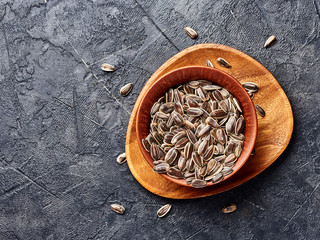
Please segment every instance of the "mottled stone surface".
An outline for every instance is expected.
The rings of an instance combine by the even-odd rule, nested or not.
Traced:
[[[168,0],[120,0],[116,1],[96,0],[75,1],[41,0],[1,0],[0,5],[0,134],[0,239],[169,239],[318,239],[320,232],[320,198],[319,194],[320,174],[319,134],[320,92],[320,35],[320,2],[316,0],[279,1],[275,0],[212,1]],[[289,146],[282,156],[267,170],[252,180],[228,192],[203,199],[189,200],[171,200],[156,196],[144,189],[132,176],[126,164],[119,166],[114,159],[124,150],[126,128],[134,102],[147,79],[166,60],[181,50],[192,45],[205,42],[213,42],[225,44],[247,53],[262,63],[272,72],[286,92],[292,105],[295,121],[294,133]],[[156,217],[156,210],[165,203],[174,204],[170,214],[162,219]],[[127,82],[134,82],[134,89],[126,98],[119,95],[119,88]],[[238,205],[238,211],[227,215],[221,214],[221,208],[232,201]],[[126,207],[125,215],[117,215],[108,208],[111,203],[120,203]],[[186,26],[192,26],[199,34],[199,38],[195,40],[188,38],[182,29]],[[274,46],[267,50],[262,47],[264,42],[272,33],[279,39]],[[104,62],[112,63],[118,69],[112,73],[101,72],[100,66]]]

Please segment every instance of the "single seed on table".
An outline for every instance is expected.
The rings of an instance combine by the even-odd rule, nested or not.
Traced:
[[[104,62],[101,66],[101,68],[103,71],[110,72],[115,71],[115,67],[109,64],[105,63]]]
[[[198,35],[196,31],[193,29],[189,27],[185,27],[184,29],[186,33],[189,37],[193,39],[197,38]]]
[[[257,84],[256,84],[252,82],[246,82],[241,85],[245,88],[245,90],[248,92],[254,93],[258,91],[258,88]]]
[[[113,211],[119,214],[123,214],[125,211],[125,209],[122,205],[118,204],[111,204],[110,206]]]
[[[231,65],[228,63],[230,62],[228,62],[224,59],[220,57],[217,59],[217,62],[222,66],[227,68],[231,68]]]
[[[256,103],[255,108],[256,110],[260,116],[265,117],[265,112],[262,107],[257,104]]]
[[[224,213],[230,213],[236,211],[237,207],[237,205],[235,204],[231,204],[228,206],[223,208],[222,211]]]
[[[128,95],[131,91],[133,87],[133,84],[131,83],[129,83],[127,84],[120,89],[120,93],[124,96]]]
[[[157,216],[161,218],[165,216],[170,210],[172,206],[171,204],[167,204],[163,206],[157,211]]]
[[[206,65],[209,67],[215,68],[214,67],[210,60],[207,59],[206,61]]]
[[[250,92],[248,92],[249,95],[252,100],[254,97],[254,93]]]
[[[127,154],[124,153],[120,154],[117,158],[117,162],[118,164],[122,164],[126,162],[126,155]]]
[[[275,43],[276,39],[277,38],[273,35],[269,37],[266,41],[264,45],[265,48],[267,48],[271,46]]]

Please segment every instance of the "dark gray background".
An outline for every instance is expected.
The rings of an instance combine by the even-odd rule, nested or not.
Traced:
[[[320,39],[320,0],[285,1],[281,0],[245,0],[241,1],[137,0],[98,1],[92,0],[45,1],[1,0],[0,7],[0,83],[0,148],[1,152],[0,169],[0,239],[201,239],[315,239],[319,237],[320,207],[319,107]],[[145,82],[158,67],[177,52],[192,45],[206,42],[221,43],[238,49],[257,59],[273,73],[287,94],[292,105],[295,121],[295,126],[290,145],[281,157],[269,168],[251,181],[223,194],[196,200],[173,200],[161,198],[145,190],[132,176],[126,164],[119,166],[115,160],[117,155],[124,151],[126,129],[131,111],[137,97]],[[156,210],[165,203],[174,204],[170,214],[162,219],[156,218]],[[134,82],[134,90],[128,97],[122,97],[119,93],[119,88],[127,82]],[[238,211],[228,215],[221,214],[221,208],[232,201],[238,205]],[[110,203],[120,203],[126,207],[125,215],[118,215],[110,210]],[[198,32],[199,38],[195,40],[188,38],[182,29],[186,26],[192,26]],[[102,62],[114,64],[117,69],[114,73],[104,73],[99,69]],[[262,47],[266,39],[273,34],[279,39],[274,46],[267,50]]]

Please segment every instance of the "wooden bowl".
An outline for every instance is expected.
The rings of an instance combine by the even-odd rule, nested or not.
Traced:
[[[232,95],[238,99],[241,105],[245,122],[245,137],[243,150],[236,163],[231,174],[226,176],[223,180],[227,179],[237,172],[242,167],[249,157],[254,147],[257,134],[257,120],[255,108],[249,96],[246,91],[238,81],[231,76],[224,72],[215,68],[198,66],[191,66],[177,69],[168,73],[156,81],[147,91],[141,102],[137,112],[136,130],[139,147],[149,165],[153,168],[153,160],[150,154],[144,148],[141,141],[149,134],[151,117],[150,116],[150,111],[154,103],[170,88],[183,84],[192,80],[197,80],[202,79],[210,81],[223,87],[229,91]],[[176,179],[164,174],[160,174],[165,178],[175,183],[185,186],[192,186],[187,184],[184,179]],[[209,186],[213,185],[212,181],[208,185]]]

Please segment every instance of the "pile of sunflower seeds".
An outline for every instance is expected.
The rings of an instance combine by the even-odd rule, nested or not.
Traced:
[[[233,172],[233,167],[243,149],[245,120],[242,114],[242,110],[239,101],[235,98],[225,89],[206,80],[191,81],[174,89],[169,89],[153,106],[150,112],[151,118],[150,129],[150,133],[142,142],[145,149],[149,152],[154,161],[154,166],[153,170],[158,173],[165,173],[171,177],[178,179],[185,179],[187,183],[196,188],[205,187],[210,180],[214,183],[220,182],[223,178]]]

